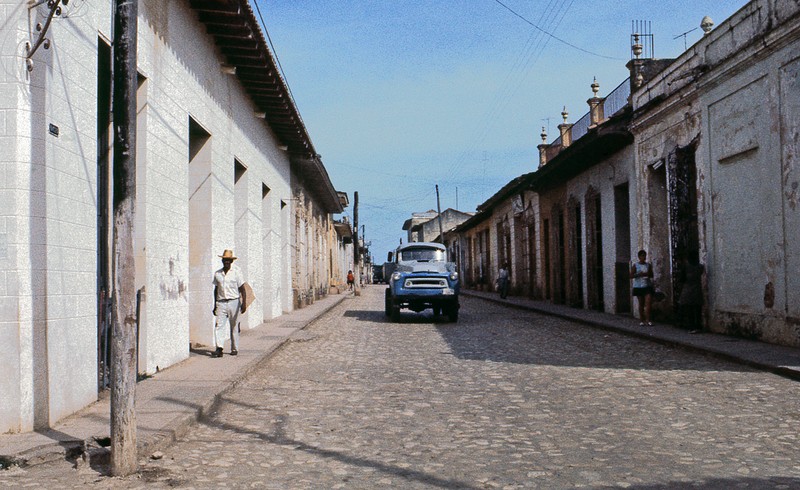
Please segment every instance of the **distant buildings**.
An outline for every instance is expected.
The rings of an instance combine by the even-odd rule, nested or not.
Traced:
[[[680,271],[678,256],[684,253],[704,263],[705,322],[709,330],[800,347],[800,200],[798,162],[800,151],[800,60],[800,6],[795,3],[754,0],[713,30],[704,18],[705,36],[674,61],[648,58],[645,34],[632,38],[634,58],[627,64],[632,76],[603,98],[593,83],[588,113],[571,124],[565,111],[557,140],[539,145],[539,168],[510,182],[479,207],[477,213],[445,236],[449,247],[456,251],[465,286],[491,290],[501,264],[509,262],[514,293],[572,306],[622,314],[632,314],[628,269],[638,249],[646,249],[654,265],[657,287],[667,298],[655,305],[660,321],[675,321]]]
[[[413,213],[411,218],[404,223],[403,229],[408,231],[408,243],[415,242],[441,242],[440,236],[442,232],[448,232],[471,217],[475,213],[466,213],[450,208],[441,212],[441,219],[439,219],[439,214],[433,210],[421,213]]]

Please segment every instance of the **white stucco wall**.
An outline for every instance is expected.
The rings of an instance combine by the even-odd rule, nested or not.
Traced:
[[[212,273],[221,265],[218,256],[227,247],[237,253],[258,299],[241,323],[247,329],[291,309],[289,231],[291,203],[289,160],[263,119],[255,118],[253,106],[234,77],[221,73],[219,53],[187,2],[140,1],[138,70],[145,81],[140,91],[135,246],[138,286],[142,291],[139,372],[153,373],[187,357],[190,342],[209,345],[212,338]],[[101,0],[87,0],[64,7],[62,16],[54,19],[47,34],[52,46],[35,54],[33,72],[25,70],[24,43],[32,38],[27,27],[43,21],[46,4],[29,11],[26,2],[0,2],[0,18],[5,19],[0,36],[0,145],[8,151],[0,152],[0,371],[0,432],[24,431],[47,426],[94,401],[97,395],[98,268],[97,91],[98,36],[110,40],[111,4]],[[190,116],[210,134],[206,167],[200,168],[204,201],[193,212],[207,220],[201,226],[208,239],[190,245],[190,209],[189,120]],[[200,259],[197,291],[190,291],[190,251],[194,248]],[[234,158],[248,167],[238,193],[234,185]],[[191,325],[190,296],[194,294],[200,306]],[[58,136],[47,133],[50,123],[58,127]],[[238,216],[235,195],[241,200]],[[271,190],[263,198],[263,185]]]
[[[48,425],[96,399],[96,232],[96,137],[95,108],[96,30],[92,14],[54,20],[46,36],[52,41],[50,49],[40,48],[34,57],[34,70],[25,70],[24,43],[32,38],[27,27],[44,21],[45,7],[29,10],[26,5],[3,4],[4,27],[0,36],[3,85],[0,106],[4,116],[3,147],[4,172],[0,172],[2,235],[0,239],[0,259],[4,273],[0,327],[3,356],[0,411],[0,432],[28,430]],[[50,123],[58,127],[58,137],[49,133]]]
[[[148,218],[147,248],[152,266],[148,281],[147,330],[160,333],[151,337],[154,344],[148,352],[159,352],[146,361],[146,370],[152,373],[157,366],[169,365],[187,356],[187,343],[212,345],[212,308],[200,308],[192,318],[191,329],[186,324],[191,295],[211,306],[212,296],[211,274],[221,265],[218,257],[224,249],[233,249],[247,281],[252,284],[257,300],[241,319],[242,328],[251,328],[276,315],[280,298],[275,297],[276,287],[268,288],[264,246],[271,251],[281,235],[274,215],[280,213],[280,203],[276,196],[289,196],[289,160],[262,119],[255,117],[253,106],[234,76],[224,74],[219,68],[221,62],[211,39],[196,33],[206,31],[185,2],[150,2],[140,4],[140,70],[148,79]],[[188,145],[190,116],[210,134],[211,163],[210,172],[205,178],[211,196],[205,204],[210,217],[210,246],[202,249],[206,270],[199,270],[199,290],[189,290],[188,235],[189,224]],[[233,184],[235,159],[244,164],[246,170],[238,185]],[[270,189],[265,202],[261,200],[263,184]],[[157,348],[167,337],[172,348]],[[271,222],[272,230],[264,230],[264,220]]]

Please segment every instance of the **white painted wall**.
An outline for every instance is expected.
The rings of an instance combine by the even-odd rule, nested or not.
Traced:
[[[96,299],[95,295],[96,245],[96,180],[95,109],[96,28],[91,15],[54,20],[47,35],[53,46],[48,50],[41,48],[34,57],[34,70],[25,70],[24,43],[32,38],[27,27],[43,21],[44,6],[29,11],[25,2],[4,3],[1,7],[4,27],[0,33],[2,84],[0,106],[3,115],[2,148],[3,170],[0,174],[0,224],[0,269],[4,270],[0,316],[2,379],[0,383],[0,432],[29,430],[48,425],[96,399]],[[50,123],[59,127],[58,137],[48,134]]]
[[[97,395],[97,82],[98,35],[111,39],[110,3],[102,0],[87,0],[64,7],[62,16],[54,19],[47,34],[52,48],[35,53],[33,72],[25,70],[24,43],[31,38],[27,27],[43,21],[46,4],[29,10],[26,2],[0,1],[0,124],[0,176],[0,368],[0,433],[30,430],[47,426],[94,401]],[[149,374],[187,358],[189,343],[211,344],[212,273],[221,265],[218,256],[227,247],[242,256],[246,279],[252,283],[259,301],[243,319],[243,328],[249,328],[291,309],[289,235],[290,200],[282,210],[280,200],[291,197],[289,161],[263,119],[255,118],[252,105],[234,77],[221,73],[217,49],[186,3],[149,0],[139,3],[139,72],[146,78],[139,118],[142,129],[139,139],[136,239],[137,286],[142,288],[139,370]],[[197,271],[202,284],[196,292],[200,307],[195,326],[189,323],[189,178],[188,151],[190,115],[211,134],[207,185],[208,242],[198,246],[202,261]],[[235,234],[234,157],[247,165],[239,234]],[[59,126],[59,136],[48,135],[48,124]],[[269,198],[262,202],[262,184],[271,188]]]

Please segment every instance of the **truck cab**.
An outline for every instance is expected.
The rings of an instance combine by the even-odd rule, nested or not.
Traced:
[[[394,252],[390,252],[385,268],[388,275],[384,278],[388,284],[385,294],[385,313],[394,321],[398,320],[401,309],[406,308],[419,313],[430,308],[435,315],[446,314],[452,322],[458,321],[460,283],[455,264],[447,261],[447,251],[445,246],[439,243],[421,242],[414,242],[399,246]]]

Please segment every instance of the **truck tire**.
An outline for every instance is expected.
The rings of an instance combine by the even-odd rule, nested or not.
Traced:
[[[390,317],[393,322],[398,322],[400,319],[400,306],[392,304],[391,309]]]
[[[385,291],[385,314],[387,317],[391,316],[391,311],[392,303],[391,298],[390,289],[387,288]]]
[[[458,321],[459,309],[458,305],[454,305],[447,308],[447,315],[450,321],[452,322],[456,322]]]

